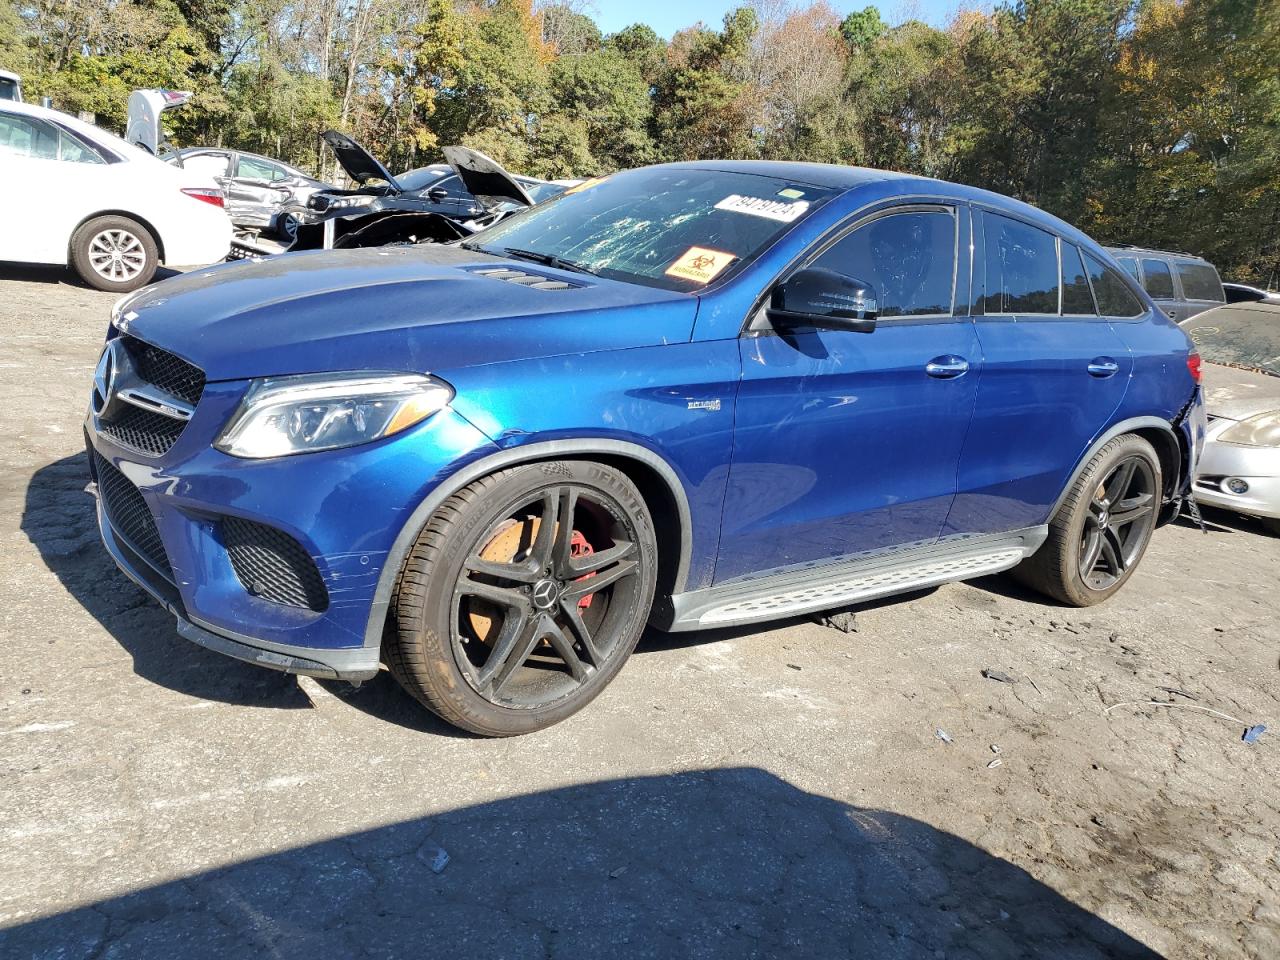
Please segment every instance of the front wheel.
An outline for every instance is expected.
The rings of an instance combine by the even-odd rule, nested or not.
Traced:
[[[1087,464],[1050,521],[1048,540],[1013,572],[1016,577],[1033,588],[1072,606],[1083,607],[1099,603],[1113,595],[1133,573],[1148,545],[1162,502],[1162,478],[1159,460],[1151,444],[1137,435],[1126,434],[1109,441]]]
[[[73,235],[70,247],[72,265],[81,279],[95,289],[123,293],[138,289],[151,281],[159,263],[158,247],[150,232],[132,219],[119,216],[102,216],[86,222]]]
[[[656,582],[656,540],[649,511],[637,488],[623,473],[606,465],[583,460],[527,464],[478,480],[447,499],[423,529],[400,574],[384,641],[385,659],[401,685],[418,700],[455,726],[487,736],[507,736],[539,730],[566,718],[589,703],[617,673],[634,648],[648,617]]]

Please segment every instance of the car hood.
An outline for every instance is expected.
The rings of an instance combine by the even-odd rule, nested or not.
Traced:
[[[388,183],[394,192],[399,193],[403,192],[402,188],[385,166],[371,155],[362,145],[348,136],[336,130],[329,130],[322,133],[321,137],[334,153],[340,164],[349,176],[361,185],[372,179],[379,179]]]
[[[196,271],[148,287],[122,306],[118,324],[124,331],[170,351],[199,366],[210,381],[342,370],[437,372],[480,364],[684,342],[690,339],[698,300],[688,295],[551,269],[447,246],[421,245],[294,253],[261,261],[228,264]],[[569,289],[534,288],[532,277],[573,284]],[[481,273],[498,268],[499,276]]]
[[[482,153],[466,147],[453,145],[442,148],[445,158],[458,174],[469,192],[487,208],[491,209],[509,202],[525,207],[533,206],[534,202],[526,190],[498,163]]]
[[[1237,421],[1274,410],[1280,409],[1280,378],[1253,371],[1207,362],[1202,366],[1202,377],[1207,413],[1212,416]]]

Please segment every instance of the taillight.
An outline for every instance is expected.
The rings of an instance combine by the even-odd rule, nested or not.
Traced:
[[[210,188],[182,188],[181,192],[196,199],[210,204],[220,208],[225,208],[225,199],[221,190]]]
[[[1195,383],[1201,384],[1201,368],[1202,364],[1201,357],[1197,351],[1193,350],[1187,355],[1187,367]]]

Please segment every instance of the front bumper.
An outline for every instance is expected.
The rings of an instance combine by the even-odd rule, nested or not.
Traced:
[[[1217,420],[1212,426],[1199,464],[1193,489],[1197,502],[1246,514],[1270,518],[1280,518],[1280,448],[1248,446],[1215,440],[1215,434],[1230,427],[1231,421]],[[1249,487],[1243,494],[1232,493],[1225,484],[1232,479],[1243,480]]]
[[[122,571],[175,615],[179,634],[200,645],[260,666],[320,677],[360,680],[374,676],[379,668],[381,624],[373,624],[376,590],[393,543],[413,510],[457,465],[495,449],[477,429],[448,409],[397,437],[358,447],[263,461],[239,460],[212,449],[211,442],[234,409],[247,384],[209,383],[193,418],[168,452],[157,458],[145,456],[100,432],[91,412],[85,430],[95,485],[104,470],[118,487],[122,475],[145,506],[163,550],[128,539],[137,527],[112,516],[105,490],[98,503],[98,522],[104,546]],[[327,603],[314,609],[277,602],[241,580],[228,551],[225,527],[232,519],[266,525],[295,541],[314,565],[327,593]]]

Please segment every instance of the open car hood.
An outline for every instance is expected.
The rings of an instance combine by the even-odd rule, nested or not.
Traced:
[[[523,206],[534,206],[534,201],[521,185],[497,162],[477,151],[461,146],[445,146],[443,150],[446,161],[456,170],[469,192],[487,208],[492,208],[508,202],[514,202]]]
[[[332,149],[340,164],[351,178],[361,185],[370,180],[377,179],[387,182],[395,193],[404,192],[393,175],[360,144],[348,136],[336,130],[328,130],[321,134],[322,139]]]

